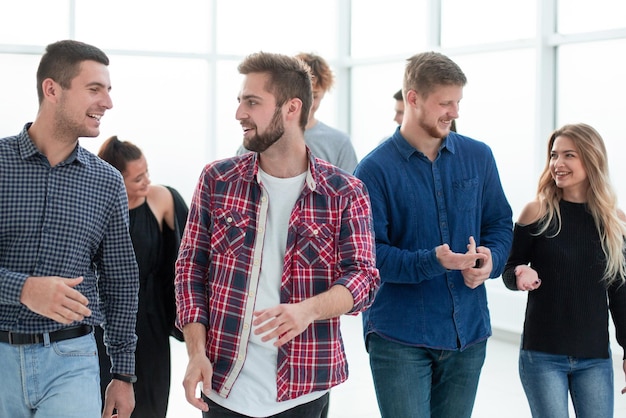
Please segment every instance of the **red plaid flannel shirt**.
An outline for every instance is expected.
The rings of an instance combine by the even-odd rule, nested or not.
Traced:
[[[200,322],[207,327],[207,355],[214,367],[212,388],[222,396],[227,396],[245,360],[246,346],[252,327],[246,321],[254,307],[255,289],[250,287],[253,275],[258,273],[255,245],[263,245],[256,240],[258,222],[262,191],[257,179],[257,153],[248,153],[241,156],[208,164],[201,175],[193,197],[176,267],[176,295],[179,327],[191,322]],[[291,213],[281,287],[281,303],[296,303],[325,291],[335,284],[343,285],[351,292],[354,299],[353,315],[362,311],[371,305],[380,280],[375,263],[375,250],[369,197],[362,182],[322,160],[310,157],[310,167],[303,191]],[[277,386],[278,400],[292,399],[313,391],[326,390],[346,380],[348,376],[347,363],[340,334],[339,318],[313,322],[301,335],[279,348],[277,363]]]

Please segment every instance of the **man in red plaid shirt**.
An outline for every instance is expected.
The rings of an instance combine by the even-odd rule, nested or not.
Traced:
[[[312,102],[311,76],[308,67],[297,58],[261,52],[247,56],[238,69],[244,76],[236,117],[243,129],[243,146],[253,152],[208,164],[202,172],[193,197],[176,267],[176,294],[179,325],[184,332],[189,358],[184,384],[187,401],[203,411],[203,417],[278,417],[319,418],[328,400],[328,389],[347,380],[348,370],[340,334],[339,315],[360,313],[371,305],[380,280],[375,264],[374,241],[369,196],[361,181],[311,154],[304,142],[304,132]],[[203,384],[202,397],[195,395],[198,383]]]

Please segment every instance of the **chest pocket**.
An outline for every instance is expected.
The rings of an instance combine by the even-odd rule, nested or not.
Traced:
[[[297,226],[296,235],[296,247],[297,249],[294,261],[303,268],[320,267],[327,268],[334,266],[336,257],[335,244],[335,228],[329,224],[302,223]]]
[[[467,211],[475,209],[478,205],[479,191],[479,181],[477,177],[473,178],[453,181],[452,185],[453,187],[454,198],[455,204],[458,209]]]
[[[250,219],[246,216],[240,213],[219,208],[213,212],[213,227],[211,239],[211,248],[214,252],[225,255],[233,256],[237,256],[240,252],[244,245],[247,226],[249,225]]]

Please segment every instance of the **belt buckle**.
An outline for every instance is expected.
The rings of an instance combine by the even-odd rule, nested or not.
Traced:
[[[8,343],[11,345],[16,345],[13,340],[13,332],[9,331],[8,332]]]

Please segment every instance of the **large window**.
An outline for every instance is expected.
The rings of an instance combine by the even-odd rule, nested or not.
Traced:
[[[545,144],[552,129],[566,122],[586,122],[597,128],[607,142],[613,179],[624,208],[626,199],[625,167],[619,159],[626,142],[619,122],[626,86],[622,76],[621,52],[626,45],[626,4],[621,0],[476,0],[318,0],[312,3],[289,0],[151,0],[92,2],[84,0],[20,0],[0,4],[0,93],[0,137],[17,133],[27,121],[33,120],[37,111],[35,70],[46,44],[69,37],[102,47],[110,56],[114,107],[103,119],[101,137],[80,142],[94,152],[110,134],[133,141],[146,152],[153,182],[175,186],[188,201],[204,163],[236,154],[243,134],[234,114],[241,80],[236,67],[245,55],[262,50],[281,53],[314,52],[326,57],[336,76],[335,86],[322,102],[318,118],[349,133],[360,158],[394,131],[392,95],[401,87],[405,59],[424,50],[439,50],[456,60],[468,77],[457,125],[459,132],[483,141],[492,148],[515,216],[534,194],[539,173],[545,164]],[[493,325],[518,329],[523,315],[509,310],[511,304],[502,297],[491,298]],[[523,306],[523,295],[505,291],[500,283],[494,280],[489,291],[495,295],[501,290]]]

